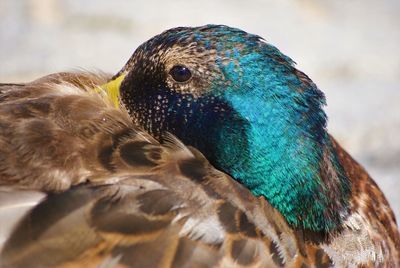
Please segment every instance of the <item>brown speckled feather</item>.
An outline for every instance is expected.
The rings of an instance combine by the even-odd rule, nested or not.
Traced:
[[[400,236],[395,217],[384,195],[376,184],[366,171],[334,140],[334,146],[340,161],[344,168],[346,174],[352,183],[351,210],[353,213],[344,223],[350,228],[342,232],[332,240],[329,246],[324,249],[331,255],[333,260],[340,266],[347,266],[351,264],[350,260],[356,263],[368,259],[370,267],[400,267]]]
[[[6,242],[0,256],[0,267],[281,267],[331,267],[333,261],[339,266],[350,265],[362,254],[371,254],[370,261],[363,267],[371,267],[380,262],[383,267],[396,267],[399,240],[392,241],[389,237],[398,237],[397,228],[390,225],[393,215],[389,209],[370,216],[368,206],[382,207],[381,203],[370,204],[358,199],[353,200],[353,206],[364,208],[358,217],[351,219],[341,233],[316,241],[300,230],[292,230],[281,215],[262,198],[256,198],[246,189],[227,175],[213,168],[197,150],[185,146],[171,136],[162,144],[134,125],[126,112],[115,109],[111,104],[88,90],[107,81],[106,75],[64,73],[48,76],[28,84],[20,85],[0,84],[0,172],[1,198],[6,192],[18,195],[25,189],[44,191],[49,194],[36,206],[22,218]],[[354,193],[363,187],[379,198],[384,198],[369,177],[337,144],[341,161],[353,182]],[[370,217],[379,217],[383,222],[364,230],[356,227]],[[367,248],[378,249],[394,257],[382,260]],[[341,234],[361,238],[351,243]],[[392,242],[380,245],[379,238]],[[349,262],[346,254],[353,255]],[[387,237],[379,237],[383,232]],[[0,207],[6,203],[1,200]]]
[[[102,143],[107,141],[102,138],[109,132],[127,128],[126,122],[117,118],[115,110],[106,106],[100,97],[92,97],[81,89],[93,88],[95,84],[105,83],[107,76],[83,75],[61,73],[42,78],[26,85],[0,85],[0,174],[1,178],[0,185],[12,185],[21,188],[35,189],[49,191],[59,191],[66,190],[72,185],[85,182],[96,170],[100,159],[94,153],[94,148],[101,148]],[[108,120],[109,115],[116,118]],[[94,109],[100,105],[102,109]],[[101,173],[101,169],[96,171]]]
[[[310,245],[306,246],[287,225],[281,216],[262,199],[257,199],[248,191],[226,175],[212,168],[197,150],[187,148],[174,139],[161,145],[147,134],[134,126],[127,114],[114,108],[98,96],[83,90],[105,82],[105,78],[87,74],[56,74],[25,85],[1,85],[1,109],[2,139],[1,184],[16,189],[34,189],[52,192],[21,221],[5,245],[0,258],[2,267],[38,267],[47,266],[74,267],[118,264],[139,267],[202,267],[226,267],[237,265],[260,267],[288,264],[308,263],[306,252],[316,250]],[[67,191],[72,185],[82,184]]]

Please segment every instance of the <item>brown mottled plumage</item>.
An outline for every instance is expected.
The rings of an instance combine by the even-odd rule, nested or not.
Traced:
[[[219,24],[193,28],[182,27],[169,30],[151,39],[138,48],[122,70],[115,76],[85,72],[52,74],[27,84],[0,84],[0,267],[312,267],[398,267],[400,263],[400,237],[394,216],[383,194],[363,168],[345,152],[327,132],[323,94],[307,76],[296,68],[291,60],[259,37]]]
[[[5,245],[0,258],[1,267],[40,267],[44,266],[75,267],[94,267],[101,265],[120,263],[128,266],[143,267],[190,267],[203,266],[230,267],[235,264],[252,267],[267,267],[289,265],[311,267],[315,264],[321,265],[330,261],[326,254],[315,246],[304,241],[300,233],[290,229],[282,217],[263,198],[257,199],[249,191],[226,175],[212,168],[201,154],[194,149],[186,147],[172,138],[162,145],[132,123],[127,113],[116,109],[99,97],[83,90],[105,82],[106,77],[89,74],[68,74],[64,73],[46,77],[25,85],[1,85],[1,140],[3,145],[1,149],[1,184],[16,189],[34,189],[49,192],[60,192],[72,187],[69,191],[59,194],[51,194],[28,214],[19,224]]]
[[[262,198],[256,198],[246,189],[228,176],[214,169],[196,149],[186,147],[170,136],[163,145],[134,125],[126,112],[119,110],[90,90],[108,80],[107,76],[88,73],[63,73],[48,76],[27,84],[0,84],[0,176],[0,202],[0,208],[7,208],[6,198],[26,194],[22,189],[45,191],[49,195],[40,201],[41,195],[28,204],[20,203],[27,208],[39,202],[18,224],[4,245],[0,258],[0,267],[281,267],[330,267],[334,261],[337,266],[349,266],[357,264],[357,259],[368,260],[362,267],[373,267],[377,264],[386,267],[396,267],[398,263],[398,235],[393,216],[382,194],[362,168],[335,143],[341,161],[353,183],[354,198],[351,206],[360,207],[364,213],[348,220],[347,227],[337,234],[316,238],[311,234],[290,228],[282,216]],[[375,216],[382,221],[373,226],[366,221],[369,206],[375,206]],[[375,196],[373,204],[364,202],[361,195],[366,192]]]

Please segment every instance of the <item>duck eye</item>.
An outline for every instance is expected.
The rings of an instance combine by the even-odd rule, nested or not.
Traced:
[[[189,80],[192,76],[192,75],[189,69],[186,67],[182,65],[175,65],[170,69],[169,73],[175,81],[180,82],[185,82]]]

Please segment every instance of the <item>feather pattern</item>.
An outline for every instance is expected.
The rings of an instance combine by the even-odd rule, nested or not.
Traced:
[[[349,265],[359,263],[359,259],[369,259],[371,267],[377,262],[395,265],[396,259],[383,258],[383,254],[393,255],[394,244],[376,244],[376,233],[369,233],[374,229],[364,230],[363,216],[349,220],[346,236],[363,235],[351,245],[343,236],[317,244],[305,237],[303,232],[292,229],[278,211],[270,206],[263,197],[256,198],[248,190],[225,174],[213,168],[197,150],[185,146],[170,135],[166,143],[161,144],[132,123],[126,112],[113,108],[110,103],[86,90],[104,82],[103,78],[90,73],[72,74],[63,73],[49,76],[26,85],[10,86],[1,85],[2,95],[1,109],[14,112],[2,113],[2,125],[9,121],[13,139],[25,141],[12,149],[16,163],[24,162],[29,168],[38,158],[45,159],[51,151],[52,163],[64,162],[71,158],[71,150],[58,150],[54,152],[49,147],[63,135],[71,140],[65,146],[82,144],[79,150],[74,150],[74,168],[69,173],[57,167],[58,172],[46,173],[47,166],[42,169],[31,169],[31,180],[26,180],[26,175],[9,177],[2,175],[1,185],[19,189],[34,189],[48,192],[48,196],[30,211],[16,227],[5,245],[0,258],[2,267],[53,267],[98,266],[109,267],[121,265],[136,267],[278,267],[328,267],[335,263]],[[41,155],[33,155],[28,160],[17,150],[30,146],[32,139],[22,139],[28,133],[15,131],[12,127],[21,128],[31,125],[30,120],[42,120],[41,128],[34,130],[47,139],[45,149]],[[32,99],[48,108],[45,113],[31,106]],[[81,176],[83,168],[86,176],[77,182],[73,179]],[[20,107],[27,116],[21,117],[21,112],[14,107]],[[50,183],[62,175],[62,182]],[[3,135],[1,141],[8,141],[10,136]],[[58,107],[63,107],[62,113]]]
[[[165,126],[168,118],[151,114],[144,120],[143,111],[149,108],[168,113],[178,112],[162,110],[174,101],[177,107],[200,107],[199,100],[214,84],[213,80],[202,80],[198,76],[192,79],[193,87],[181,83],[170,96],[184,95],[186,100],[153,98],[153,86],[165,87],[156,76],[160,72],[158,60],[170,67],[177,63],[176,57],[188,64],[198,64],[197,70],[216,77],[234,75],[237,81],[246,78],[232,71],[236,68],[227,61],[227,69],[221,69],[209,64],[210,59],[219,61],[218,50],[202,35],[215,28],[228,29],[236,35],[258,42],[259,38],[225,26],[208,26],[194,30],[198,43],[192,42],[184,48],[176,44],[189,37],[178,34],[192,32],[186,28],[173,29],[155,38],[165,43],[159,48],[150,41],[143,45],[147,50],[139,49],[121,72],[114,76],[86,72],[53,74],[25,84],[0,84],[0,226],[8,226],[0,231],[4,243],[0,242],[0,267],[284,267],[398,267],[400,263],[400,239],[393,213],[381,191],[361,166],[355,162],[323,128],[317,137],[325,140],[317,155],[320,184],[335,191],[327,198],[329,206],[323,215],[339,215],[333,228],[313,229],[293,222],[263,195],[256,196],[252,191],[227,174],[215,168],[199,150],[183,143],[174,136],[188,140],[181,132],[194,117],[184,109],[177,115],[182,125],[162,132],[156,127]],[[300,92],[311,86],[311,95],[319,94],[313,83],[302,73],[285,64],[292,64],[291,60],[278,54],[277,50],[268,46],[275,62],[283,64],[284,73],[290,70],[299,80],[289,84]],[[121,90],[121,107],[116,107],[117,87]],[[135,104],[135,98],[141,95],[150,103]],[[210,51],[197,50],[200,54],[186,54],[203,45]],[[15,212],[10,221],[4,221],[10,210]],[[142,75],[143,70],[155,76],[149,79]],[[221,113],[229,106],[214,106]],[[337,193],[350,195],[335,199]],[[99,94],[104,89],[114,95]],[[254,56],[245,59],[250,62],[258,59]],[[133,83],[138,96],[132,96]],[[176,87],[170,79],[165,84]],[[140,92],[144,84],[148,92]],[[236,96],[231,95],[230,99],[234,104]],[[236,58],[235,63],[247,65]],[[10,204],[22,209],[13,210]]]
[[[90,74],[68,74],[64,73],[50,76],[28,84],[9,87],[2,84],[2,124],[9,123],[13,139],[20,141],[16,145],[10,140],[10,154],[3,153],[4,159],[9,159],[12,151],[16,163],[24,162],[25,166],[30,167],[30,180],[23,174],[5,175],[10,164],[2,162],[2,186],[11,186],[15,189],[34,189],[49,192],[48,196],[22,219],[5,245],[0,258],[2,267],[83,266],[95,266],[121,263],[130,266],[142,267],[169,266],[177,267],[194,266],[251,266],[258,267],[288,264],[309,263],[307,254],[316,250],[314,245],[305,243],[289,227],[281,215],[262,198],[256,198],[249,191],[226,175],[214,169],[196,149],[185,146],[170,136],[169,141],[162,145],[133,124],[126,112],[114,108],[102,98],[84,90],[104,82],[101,77]],[[38,159],[55,164],[62,162],[64,168],[39,165],[38,169],[33,168]],[[59,143],[69,148],[54,150],[53,146],[60,138],[69,139],[68,143]],[[31,106],[32,100],[48,108],[43,111]],[[324,254],[320,261],[329,262],[329,258]],[[3,135],[1,141],[8,141],[11,136]],[[40,119],[40,124],[35,124],[35,129],[28,127]],[[25,153],[26,147],[36,148],[31,151]],[[44,147],[41,152],[36,150],[39,146]],[[21,108],[26,116],[21,116]],[[46,139],[46,146],[41,139]],[[67,161],[74,161],[69,166]],[[58,172],[47,172],[54,169]],[[31,144],[37,140],[39,144]]]

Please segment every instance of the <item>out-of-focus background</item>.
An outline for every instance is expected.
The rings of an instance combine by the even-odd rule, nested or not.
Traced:
[[[70,0],[0,0],[0,82],[16,82],[27,81],[49,73],[77,68],[98,69],[114,73],[122,67],[137,46],[151,37],[170,27],[212,23],[225,24],[241,28],[249,32],[259,34],[297,62],[300,69],[310,76],[313,80],[326,94],[328,102],[329,130],[356,159],[363,164],[384,191],[400,221],[400,21],[400,0],[358,0],[346,1],[324,0],[251,0],[188,1],[182,0],[169,1],[89,0],[82,1]]]

